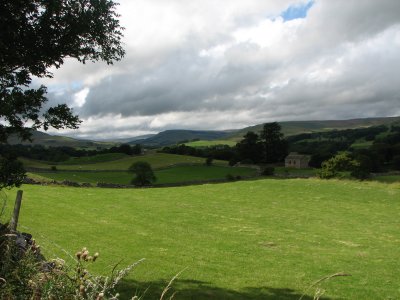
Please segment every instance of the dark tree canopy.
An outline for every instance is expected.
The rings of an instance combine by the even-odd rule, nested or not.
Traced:
[[[249,131],[243,136],[243,140],[242,140],[236,144],[236,148],[238,153],[238,156],[240,160],[250,160],[254,163],[258,163],[261,161],[262,155],[262,146],[260,142],[259,137],[256,133]]]
[[[14,133],[19,135],[22,139],[29,139],[31,131],[26,127],[28,122],[33,129],[53,127],[57,129],[64,128],[77,128],[81,121],[65,104],[53,107],[44,112],[42,110],[43,105],[46,101],[46,87],[42,86],[36,89],[29,88],[33,76],[40,77],[52,77],[47,68],[54,67],[59,68],[64,62],[65,58],[74,58],[81,62],[102,60],[110,64],[115,60],[119,60],[125,53],[121,46],[122,29],[117,19],[118,15],[115,10],[116,4],[110,0],[82,0],[78,1],[58,0],[1,0],[0,6],[0,142],[6,142],[9,135]]]
[[[287,142],[284,138],[284,136],[281,132],[281,126],[276,122],[268,123],[264,124],[263,129],[260,134],[260,139],[263,146],[263,159],[265,163],[273,163],[281,161],[287,156],[288,150],[288,146]]]
[[[129,171],[135,174],[136,175],[131,182],[133,184],[137,186],[141,186],[150,185],[156,181],[156,178],[150,164],[147,162],[143,161],[139,161],[134,163],[129,167]]]
[[[123,57],[124,51],[121,45],[122,32],[116,11],[116,4],[111,0],[0,0],[0,143],[7,143],[8,138],[11,134],[15,134],[24,140],[29,139],[33,130],[41,128],[47,130],[50,126],[57,129],[66,128],[76,129],[81,121],[66,104],[62,104],[44,110],[43,106],[46,101],[46,87],[31,88],[32,77],[53,77],[48,68],[53,67],[59,68],[66,58],[74,58],[81,62],[102,60],[109,64]],[[4,173],[16,169],[8,167],[2,170],[2,183],[4,178],[14,178],[12,173]]]

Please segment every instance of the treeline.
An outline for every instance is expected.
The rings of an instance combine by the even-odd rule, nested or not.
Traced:
[[[278,123],[266,123],[260,133],[249,132],[244,135],[242,140],[232,147],[226,145],[197,148],[188,146],[183,144],[169,147],[165,147],[160,151],[166,153],[195,156],[207,158],[210,157],[215,159],[228,160],[232,166],[239,162],[249,164],[260,164],[282,162],[289,152],[296,152],[311,155],[310,167],[320,168],[322,163],[330,159],[339,153],[345,151],[350,152],[351,158],[361,163],[361,168],[367,172],[380,172],[389,169],[393,169],[400,170],[400,125],[383,126],[385,125],[366,128],[328,131],[329,132],[322,132],[301,134],[289,137],[285,139],[280,131],[281,129]],[[352,145],[359,140],[364,140],[367,142],[372,142],[371,146],[358,149],[353,148]]]
[[[122,144],[108,149],[96,150],[78,149],[71,147],[63,146],[65,147],[45,147],[41,145],[24,145],[20,144],[16,145],[0,144],[0,156],[5,156],[13,158],[24,157],[37,160],[41,160],[53,162],[60,162],[65,161],[73,157],[79,157],[94,156],[99,154],[114,153],[123,153],[129,155],[138,155],[142,153],[142,146],[139,144],[132,146],[128,144]]]
[[[288,155],[288,143],[283,137],[280,126],[277,122],[264,124],[263,129],[259,134],[253,132],[249,132],[244,136],[243,140],[236,144],[236,146],[232,147],[226,145],[216,146],[212,146],[200,148],[191,147],[183,144],[174,146],[165,147],[159,152],[174,154],[186,155],[225,160],[229,161],[230,166],[239,162],[247,164],[270,163],[274,163],[282,161]]]
[[[357,129],[349,129],[345,130],[313,133],[296,135],[287,138],[290,151],[308,154],[312,155],[311,156],[310,166],[319,168],[323,162],[335,156],[338,152],[345,151],[350,152],[352,157],[363,164],[368,171],[373,172],[380,172],[389,169],[399,169],[398,163],[400,152],[400,126],[396,125],[392,125],[389,127],[383,125],[373,127]],[[372,142],[371,146],[359,149],[351,147],[359,139],[363,139],[367,142]]]

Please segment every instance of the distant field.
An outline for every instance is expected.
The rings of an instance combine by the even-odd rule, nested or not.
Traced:
[[[173,276],[183,270],[173,285],[168,297],[176,291],[175,299],[258,299],[299,299],[304,291],[308,295],[302,299],[311,300],[317,287],[307,289],[313,282],[327,275],[343,272],[352,276],[335,278],[317,285],[326,290],[325,296],[331,299],[400,299],[398,276],[400,264],[400,185],[369,182],[305,179],[276,180],[262,180],[172,188],[139,189],[112,189],[23,186],[24,193],[19,229],[33,234],[47,257],[60,256],[71,262],[64,250],[72,254],[83,246],[100,253],[99,259],[91,268],[102,273],[109,273],[117,262],[121,267],[142,258],[147,258],[120,287],[121,299],[127,299],[135,293],[140,294],[147,290],[144,299],[159,299],[162,290]],[[11,212],[16,190],[6,191],[9,199],[7,214]]]
[[[193,165],[194,166],[180,166],[154,171],[157,178],[156,184],[161,184],[196,181],[204,181],[218,179],[225,179],[228,174],[236,176],[255,176],[256,170],[249,168],[241,168],[218,166]],[[134,176],[134,175],[128,172],[65,172],[59,171],[61,172],[47,173],[33,173],[50,180],[62,181],[66,180],[83,183],[84,182],[95,184],[99,182],[128,185]]]
[[[237,142],[236,142],[232,140],[211,140],[213,141],[199,140],[201,141],[197,141],[185,143],[185,145],[192,147],[208,147],[212,146],[221,145],[235,146]]]
[[[66,162],[62,164],[56,165],[58,170],[122,170],[120,171],[128,170],[132,163],[139,161],[148,161],[154,169],[167,167],[178,164],[200,164],[205,162],[205,158],[161,153],[150,153],[152,154],[137,156],[129,156],[117,154],[108,156],[106,155],[99,155],[88,158],[81,158],[70,161],[70,163]],[[55,164],[21,158],[21,160],[27,168],[36,168],[49,169]],[[214,160],[215,164],[228,166],[227,162],[223,161]]]
[[[57,163],[57,165],[73,165],[90,164],[114,161],[119,159],[128,158],[129,158],[129,156],[125,154],[121,153],[107,153],[105,154],[99,154],[94,156],[80,157],[76,158],[72,158],[68,160],[63,162]]]
[[[351,145],[351,148],[356,149],[362,149],[369,148],[373,143],[373,141],[365,141],[365,139],[361,139],[359,140],[358,140]]]

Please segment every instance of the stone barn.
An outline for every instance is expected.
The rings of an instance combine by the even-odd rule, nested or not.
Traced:
[[[308,165],[311,157],[308,155],[299,154],[295,152],[291,152],[285,159],[285,167],[299,168],[307,168],[310,166]]]

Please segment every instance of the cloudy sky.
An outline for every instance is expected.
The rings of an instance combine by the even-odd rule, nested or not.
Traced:
[[[82,138],[106,138],[129,137],[171,129],[233,129],[271,121],[342,119],[400,115],[400,0],[394,0],[218,0],[120,0],[121,25],[125,27],[124,47],[127,53],[122,61],[110,66],[101,63],[82,65],[73,60],[68,61],[58,70],[54,70],[54,78],[41,80],[48,86],[50,104],[67,102],[84,121],[79,130],[56,132]]]

